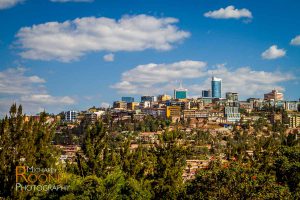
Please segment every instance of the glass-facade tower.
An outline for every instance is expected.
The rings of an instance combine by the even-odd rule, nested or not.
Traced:
[[[211,90],[202,90],[202,97],[207,98],[211,97],[212,95],[211,94]]]
[[[187,97],[187,90],[185,89],[178,89],[174,90],[174,95],[175,99],[186,99]]]
[[[214,77],[212,77],[211,85],[212,97],[215,98],[221,98],[222,86],[222,79]]]
[[[180,82],[180,87],[176,89],[174,89],[174,98],[177,99],[186,99],[187,97],[187,92],[188,90],[183,88],[182,86],[182,82]]]

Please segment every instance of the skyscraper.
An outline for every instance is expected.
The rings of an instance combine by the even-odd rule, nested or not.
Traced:
[[[211,84],[212,90],[211,88],[212,92],[212,97],[215,98],[221,98],[222,86],[222,79],[218,78],[217,78],[213,76],[212,79]]]

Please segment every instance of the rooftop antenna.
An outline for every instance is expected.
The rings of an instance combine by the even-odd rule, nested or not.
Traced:
[[[180,87],[178,88],[182,89],[183,88],[182,85],[182,81],[180,81]]]

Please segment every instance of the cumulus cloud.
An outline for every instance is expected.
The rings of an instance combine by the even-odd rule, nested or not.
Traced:
[[[138,81],[147,84],[155,83],[168,82],[172,80],[180,79],[181,77],[188,78],[194,78],[202,76],[204,70],[206,66],[206,62],[198,61],[186,60],[182,61],[168,64],[158,64],[152,63],[144,65],[140,65],[122,74],[122,80],[131,82]]]
[[[111,54],[107,54],[103,56],[103,60],[107,62],[111,62],[114,61],[114,54],[110,53]]]
[[[75,103],[75,100],[68,96],[53,96],[48,93],[46,88],[44,84],[46,81],[42,78],[36,75],[32,76],[26,75],[27,69],[23,68],[10,68],[0,72],[0,116],[3,116],[8,110],[10,105],[15,102],[22,104],[28,113],[34,113],[38,112],[40,108],[44,108],[48,106],[56,106],[70,105]]]
[[[23,2],[25,0],[0,0],[0,10],[3,9],[7,9],[13,7],[19,3]]]
[[[201,96],[201,90],[210,88],[211,82],[211,75],[213,74],[218,77],[223,79],[223,92],[228,91],[239,92],[242,97],[260,96],[264,93],[274,88],[284,90],[280,83],[294,79],[294,76],[288,73],[258,71],[254,70],[249,67],[241,67],[233,70],[223,65],[217,65],[217,67],[212,69],[208,69],[205,62],[199,61],[183,61],[169,64],[154,64],[140,65],[123,73],[120,82],[119,82],[111,86],[120,93],[125,94],[151,94],[155,95],[167,92],[171,93],[174,88],[178,87],[178,80],[184,80],[190,84],[185,84],[185,88],[189,89],[189,96]]]
[[[67,2],[92,2],[95,0],[49,0],[52,2],[66,3]]]
[[[283,91],[285,89],[279,83],[295,79],[293,75],[289,73],[283,73],[278,71],[274,72],[259,71],[251,69],[250,67],[243,67],[237,68],[232,70],[225,66],[220,66],[215,69],[208,70],[208,75],[213,74],[219,78],[222,78],[223,89],[223,93],[227,92],[225,91],[238,92],[243,97],[260,97],[266,92],[276,88]],[[205,80],[203,85],[210,88],[210,83],[211,79],[210,77]]]
[[[282,57],[286,55],[286,51],[284,49],[280,49],[276,46],[278,45],[272,45],[272,46],[261,54],[262,58],[265,59],[276,59]]]
[[[36,103],[45,105],[58,104],[73,104],[76,102],[72,98],[67,96],[59,97],[55,97],[48,94],[33,94],[31,95],[27,95],[21,96],[21,101],[23,102]]]
[[[188,37],[191,33],[180,30],[174,24],[179,21],[174,18],[158,18],[146,15],[137,15],[135,16],[124,16],[118,20],[102,17],[99,18],[93,17],[78,18],[71,21],[69,20],[61,23],[57,22],[50,22],[29,27],[22,27],[17,34],[17,43],[22,50],[20,54],[23,58],[38,60],[56,60],[66,62],[77,60],[82,56],[89,52],[108,51],[112,52],[123,51],[141,51],[146,49],[167,50],[172,49],[173,45]]]
[[[164,89],[161,87],[155,88],[154,85],[165,83],[171,83],[177,80],[186,79],[190,79],[199,77],[203,76],[206,65],[206,63],[201,61],[196,61],[187,60],[168,64],[162,63],[164,64],[158,64],[152,63],[144,65],[140,65],[126,72],[122,73],[122,77],[120,82],[113,85],[111,87],[117,89],[126,93],[134,94],[143,92],[150,93],[154,93],[156,89]]]
[[[294,46],[299,45],[300,45],[300,35],[297,36],[291,40],[290,44],[292,45],[296,45]]]
[[[234,19],[247,18],[251,19],[252,18],[252,14],[249,10],[245,8],[241,9],[235,9],[235,7],[231,5],[225,8],[220,8],[219,10],[211,11],[208,12],[204,14],[205,17],[217,19]]]
[[[19,95],[26,94],[32,92],[32,86],[38,84],[37,88],[39,92],[44,92],[44,87],[39,83],[45,83],[45,80],[37,76],[24,76],[24,74],[26,70],[25,68],[10,68],[4,71],[0,71],[0,94],[10,95],[13,94]]]

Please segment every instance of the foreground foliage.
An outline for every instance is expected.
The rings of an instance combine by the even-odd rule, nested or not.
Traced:
[[[59,150],[55,148],[51,141],[55,138],[55,124],[46,122],[46,113],[41,113],[39,120],[30,119],[26,121],[22,111],[22,106],[12,105],[9,116],[0,121],[0,168],[1,172],[0,185],[0,198],[13,199],[137,199],[286,199],[300,199],[300,153],[299,142],[295,135],[285,135],[281,127],[278,132],[270,131],[275,127],[270,127],[267,137],[257,137],[253,135],[248,135],[246,130],[235,130],[232,137],[218,135],[214,136],[196,129],[196,134],[190,135],[179,130],[168,131],[164,126],[165,132],[159,136],[158,142],[150,146],[140,144],[136,149],[130,149],[131,140],[136,137],[135,133],[131,134],[123,133],[113,134],[110,125],[99,120],[96,124],[84,126],[82,136],[82,153],[77,153],[75,162],[64,165],[58,164]],[[64,191],[34,192],[15,192],[15,166],[24,165],[46,168],[50,167],[57,168],[65,175],[64,184],[70,186],[68,190]],[[186,160],[201,155],[204,159],[208,155],[218,155],[222,153],[227,160],[224,165],[219,158],[211,159],[208,169],[199,170],[194,180],[183,181],[182,175],[186,165]],[[255,127],[258,132],[265,127],[265,121],[255,123]],[[145,128],[151,130],[154,124],[167,124],[156,121],[152,122],[146,121],[151,127]],[[185,145],[188,139],[194,140],[197,147]],[[213,144],[210,150],[198,147],[205,144]],[[253,155],[249,156],[246,152],[248,148],[253,149]],[[221,141],[226,141],[226,145],[221,145]]]

